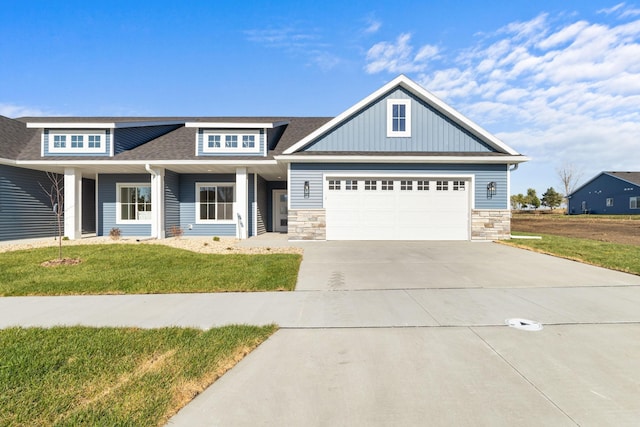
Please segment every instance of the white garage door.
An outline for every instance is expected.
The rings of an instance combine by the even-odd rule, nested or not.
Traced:
[[[469,180],[441,178],[387,178],[381,177],[335,178],[327,178],[325,197],[327,240],[469,240],[469,210],[470,187]]]

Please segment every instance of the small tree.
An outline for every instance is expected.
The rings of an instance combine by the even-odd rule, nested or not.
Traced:
[[[526,205],[526,201],[524,196],[522,196],[524,195],[520,193],[516,195],[512,195],[510,198],[511,206],[513,210],[521,209]]]
[[[579,180],[581,179],[582,173],[576,166],[570,163],[565,163],[556,170],[558,177],[562,184],[564,192],[563,197],[566,199],[568,195],[572,193],[575,189]]]
[[[560,193],[556,192],[553,187],[549,187],[542,197],[541,201],[543,205],[553,209],[557,207],[562,203],[563,197]]]
[[[532,188],[528,188],[530,189],[527,189],[527,194],[525,197],[525,201],[526,205],[527,205],[534,208],[535,209],[539,208],[541,203],[540,202],[539,198],[537,197],[536,190]]]
[[[57,219],[58,243],[59,248],[58,255],[58,259],[62,261],[62,248],[63,226],[62,219],[63,221],[64,191],[63,185],[64,183],[64,179],[61,175],[49,172],[47,172],[46,175],[50,182],[50,188],[48,191],[40,182],[40,185],[43,190],[49,197],[52,209]]]

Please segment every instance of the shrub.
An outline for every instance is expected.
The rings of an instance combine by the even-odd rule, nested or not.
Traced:
[[[216,236],[214,236],[213,239],[213,241],[218,242],[220,241],[220,237]]]
[[[174,226],[171,226],[169,231],[171,235],[177,239],[178,239],[183,236],[184,232],[184,231],[181,227],[173,225]]]
[[[110,230],[109,234],[112,240],[119,240],[121,236],[121,231],[119,228],[115,227]]]

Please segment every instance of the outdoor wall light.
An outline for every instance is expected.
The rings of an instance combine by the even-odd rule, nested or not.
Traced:
[[[492,181],[487,184],[487,196],[488,198],[492,198],[492,196],[496,195],[497,189],[497,183],[494,181]]]
[[[309,181],[305,181],[304,184],[304,189],[303,187],[304,193],[304,198],[309,198],[310,192],[310,186]]]

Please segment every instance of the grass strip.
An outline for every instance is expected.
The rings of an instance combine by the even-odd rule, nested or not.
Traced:
[[[512,234],[526,236],[541,236],[543,239],[513,239],[500,242],[505,244],[565,258],[614,270],[640,275],[640,246],[619,244],[586,239],[572,238],[545,234],[517,232]]]
[[[64,248],[63,257],[81,259],[81,263],[74,265],[61,265],[53,267],[43,267],[41,263],[57,258],[57,248],[42,248],[0,253],[0,296],[48,295],[121,294],[268,291],[291,290],[295,288],[301,256],[297,254],[266,254],[262,255],[232,254],[204,254],[158,245],[105,245],[73,245]]]
[[[236,325],[206,330],[171,328],[146,330],[131,328],[58,327],[49,329],[35,328],[11,328],[0,331],[0,425],[24,426],[43,425],[68,426],[82,425],[103,426],[141,426],[164,425],[171,416],[277,330],[275,326],[257,327]]]

